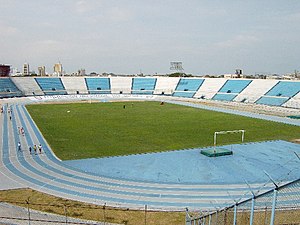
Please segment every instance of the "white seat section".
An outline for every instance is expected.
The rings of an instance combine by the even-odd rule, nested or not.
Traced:
[[[242,102],[240,101],[246,102],[253,103],[255,102],[261,97],[265,94],[273,87],[278,83],[278,80],[270,80],[258,79],[254,79],[234,100],[235,101]]]
[[[62,82],[68,94],[77,94],[77,90],[79,93],[80,94],[87,94],[88,92],[85,81],[84,77],[61,77]]]
[[[11,77],[12,80],[16,85],[22,92],[23,94],[27,96],[38,95],[44,95],[43,91],[41,89],[35,80],[34,77]]]
[[[204,82],[203,83],[200,87],[199,89],[194,96],[194,98],[199,98],[203,96],[204,96],[205,99],[211,99],[220,89],[225,83],[227,80],[228,79],[216,78],[205,78]]]
[[[163,94],[171,95],[176,88],[178,83],[180,79],[179,77],[157,77],[156,88],[155,86],[154,94],[162,94],[163,91],[165,93]]]
[[[131,93],[132,83],[132,77],[111,77],[110,79],[111,89],[111,93],[114,94],[118,94],[122,93],[125,94],[129,94]]]
[[[292,98],[281,106],[286,107],[287,107],[300,109],[300,92],[297,94]]]

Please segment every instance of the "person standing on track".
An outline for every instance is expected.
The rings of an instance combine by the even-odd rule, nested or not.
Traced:
[[[21,152],[21,144],[22,143],[18,142],[17,147],[18,147],[18,151]]]

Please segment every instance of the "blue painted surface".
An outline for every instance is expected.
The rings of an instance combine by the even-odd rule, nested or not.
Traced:
[[[204,80],[205,79],[195,79],[181,78],[175,90],[176,91],[192,91],[196,92],[200,87],[203,84]]]
[[[261,104],[275,106],[280,106],[284,103],[289,100],[288,98],[276,97],[268,97],[264,96],[262,97],[254,103],[259,104]]]
[[[85,78],[86,83],[89,94],[109,94],[111,93],[110,88],[110,79],[108,78]]]
[[[153,94],[154,88],[155,90],[156,80],[158,79],[154,78],[133,78],[132,82],[132,94],[146,94],[150,95]]]
[[[90,172],[106,176],[117,177],[122,179],[151,181],[152,182],[179,183],[216,184],[221,184],[244,183],[245,178],[250,183],[269,181],[263,171],[267,171],[275,180],[286,178],[288,173],[292,170],[288,178],[290,180],[298,178],[300,173],[298,159],[295,157],[294,152],[300,153],[300,145],[284,141],[273,141],[271,142],[265,142],[226,146],[222,146],[234,152],[233,156],[226,156],[215,158],[210,158],[200,154],[200,149],[196,149],[146,154],[133,155],[120,157],[113,157],[93,159],[63,161],[68,165]]]
[[[284,81],[280,81],[267,93],[264,95],[271,96],[277,96],[288,97],[292,97],[296,95],[296,94],[300,92],[300,82]]]
[[[238,95],[236,94],[227,94],[220,93],[216,94],[213,98],[213,100],[226,101],[231,101]]]
[[[228,80],[219,91],[219,92],[224,93],[240,93],[253,81],[251,80]]]
[[[10,78],[1,78],[0,81],[0,97],[17,97],[22,96],[22,94],[21,92],[11,80]]]
[[[182,91],[175,91],[173,94],[174,97],[183,97],[192,98],[195,94],[197,92],[185,91],[186,92]]]
[[[36,81],[40,87],[46,95],[62,95],[67,94],[67,93],[64,87],[60,78],[35,78]]]

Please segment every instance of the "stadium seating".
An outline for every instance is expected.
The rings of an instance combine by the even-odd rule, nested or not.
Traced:
[[[130,94],[131,92],[132,82],[132,78],[130,77],[112,77],[110,78],[111,86],[111,93],[114,94]]]
[[[266,93],[266,96],[275,96],[288,97],[292,97],[296,95],[296,94],[300,92],[300,82],[283,81],[279,81],[270,91]]]
[[[192,98],[195,94],[204,81],[204,79],[197,79],[185,78],[181,78],[178,83],[176,88],[173,94],[173,96],[180,97],[187,97]]]
[[[259,104],[269,105],[276,106],[280,106],[287,101],[288,101],[288,98],[284,97],[280,98],[278,97],[274,97],[265,96],[261,97],[256,103]]]
[[[86,83],[84,77],[62,77],[61,79],[64,86],[68,94],[87,94],[88,92],[86,85]]]
[[[108,78],[85,78],[85,80],[89,95],[90,94],[110,94],[111,92],[110,83],[110,79]]]
[[[35,78],[36,81],[46,96],[47,95],[63,95],[67,94],[67,93],[64,87],[60,78]]]
[[[213,98],[213,100],[226,101],[232,101],[237,95],[238,94],[234,94],[228,93],[229,94],[225,93],[217,93]]]
[[[0,78],[0,98],[7,97],[18,97],[22,96],[22,93],[13,82],[12,82],[10,78]]]
[[[132,89],[131,93],[134,94],[145,94],[152,95],[154,91],[156,83],[156,78],[133,78],[132,85]]]
[[[20,89],[25,96],[43,95],[44,95],[44,93],[40,87],[37,83],[34,77],[11,77],[11,79]]]
[[[215,100],[226,101],[231,101],[240,93],[250,84],[252,80],[227,80],[227,81],[214,97],[211,99]]]
[[[288,101],[295,96],[300,92],[300,82],[284,81],[279,81],[274,87],[263,96],[254,103],[267,105],[280,106],[284,104],[284,103]]]
[[[180,79],[181,78],[175,77],[157,77],[157,80],[155,89],[153,94],[158,95],[172,95],[173,91],[176,87]]]
[[[257,80],[253,80],[234,100],[234,101],[239,102],[253,103],[257,101],[260,98],[267,92],[275,85],[276,85],[278,81],[276,80],[269,79],[265,80],[259,79],[255,79]]]
[[[218,91],[224,84],[227,81],[224,79],[206,78],[205,79],[203,83],[198,90],[194,96],[194,98],[209,99],[211,99]]]

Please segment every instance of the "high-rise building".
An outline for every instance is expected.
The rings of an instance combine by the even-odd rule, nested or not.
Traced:
[[[59,62],[60,63],[56,63],[54,66],[54,74],[58,76],[61,76],[63,73],[63,68],[61,63]]]
[[[41,76],[45,76],[46,74],[45,70],[45,66],[42,66],[38,67],[38,75]]]
[[[0,77],[8,77],[10,73],[10,67],[11,66],[7,65],[0,64]]]
[[[26,76],[30,75],[29,64],[28,63],[24,63],[23,66],[23,75]]]

